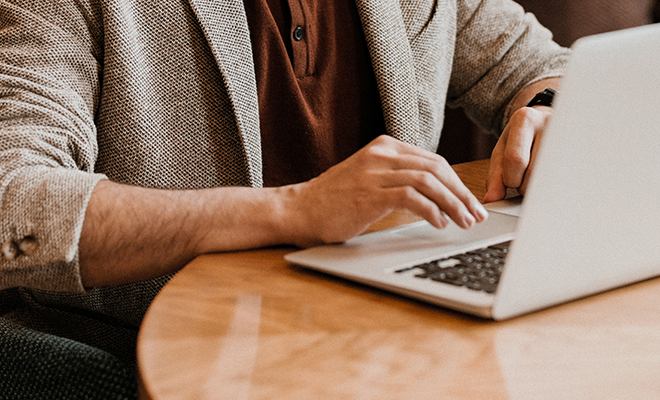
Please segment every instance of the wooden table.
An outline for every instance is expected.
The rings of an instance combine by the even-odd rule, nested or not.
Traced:
[[[504,322],[485,321],[287,264],[282,258],[292,248],[273,248],[262,250],[200,256],[188,265],[163,289],[147,313],[138,340],[138,358],[144,398],[165,399],[577,399],[660,399],[660,279],[652,280]],[[487,160],[454,167],[477,196],[483,196]],[[416,216],[400,211],[374,225],[375,229],[417,220]]]

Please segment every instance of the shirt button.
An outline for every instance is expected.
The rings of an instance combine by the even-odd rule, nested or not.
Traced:
[[[293,32],[293,37],[295,41],[301,41],[304,35],[304,31],[302,27],[299,26],[295,28]]]

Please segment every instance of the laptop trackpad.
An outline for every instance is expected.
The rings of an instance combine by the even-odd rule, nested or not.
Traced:
[[[486,209],[490,212],[496,212],[509,215],[516,216],[516,217],[520,216],[520,212],[522,207],[523,196],[518,196],[507,199],[490,203],[484,205]]]
[[[381,273],[388,268],[405,265],[413,265],[418,261],[429,260],[449,254],[454,254],[500,242],[511,240],[514,234],[517,217],[496,212],[492,212],[488,220],[467,230],[462,229],[452,222],[444,229],[436,229],[427,222],[422,221],[356,237],[342,244],[320,246],[292,253],[285,257],[288,261],[304,265],[330,270],[350,272],[352,274],[359,274],[368,270]]]

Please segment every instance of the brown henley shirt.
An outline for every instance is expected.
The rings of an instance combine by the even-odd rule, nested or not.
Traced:
[[[309,180],[347,157],[379,135],[386,132],[376,82],[355,3],[350,0],[245,0],[245,7],[251,35],[258,93],[262,142],[264,186],[277,186]]]

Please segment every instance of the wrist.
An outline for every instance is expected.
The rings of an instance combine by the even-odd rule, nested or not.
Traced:
[[[315,203],[311,200],[306,198],[304,188],[309,183],[305,182],[304,183],[294,184],[276,188],[274,195],[273,210],[270,218],[272,230],[279,243],[304,247],[314,244],[320,243],[320,240],[314,240],[313,235],[315,224],[313,220],[309,205]]]
[[[502,128],[504,129],[509,122],[512,115],[519,109],[527,106],[536,95],[547,88],[558,88],[560,85],[560,78],[549,78],[536,81],[526,86],[514,96],[514,97],[510,102],[504,113],[504,118]]]
[[[196,254],[243,250],[287,243],[286,238],[287,229],[285,199],[280,192],[280,188],[258,188],[233,187],[231,188],[218,188],[204,190],[199,203],[203,210],[200,214],[199,226],[195,247]]]

